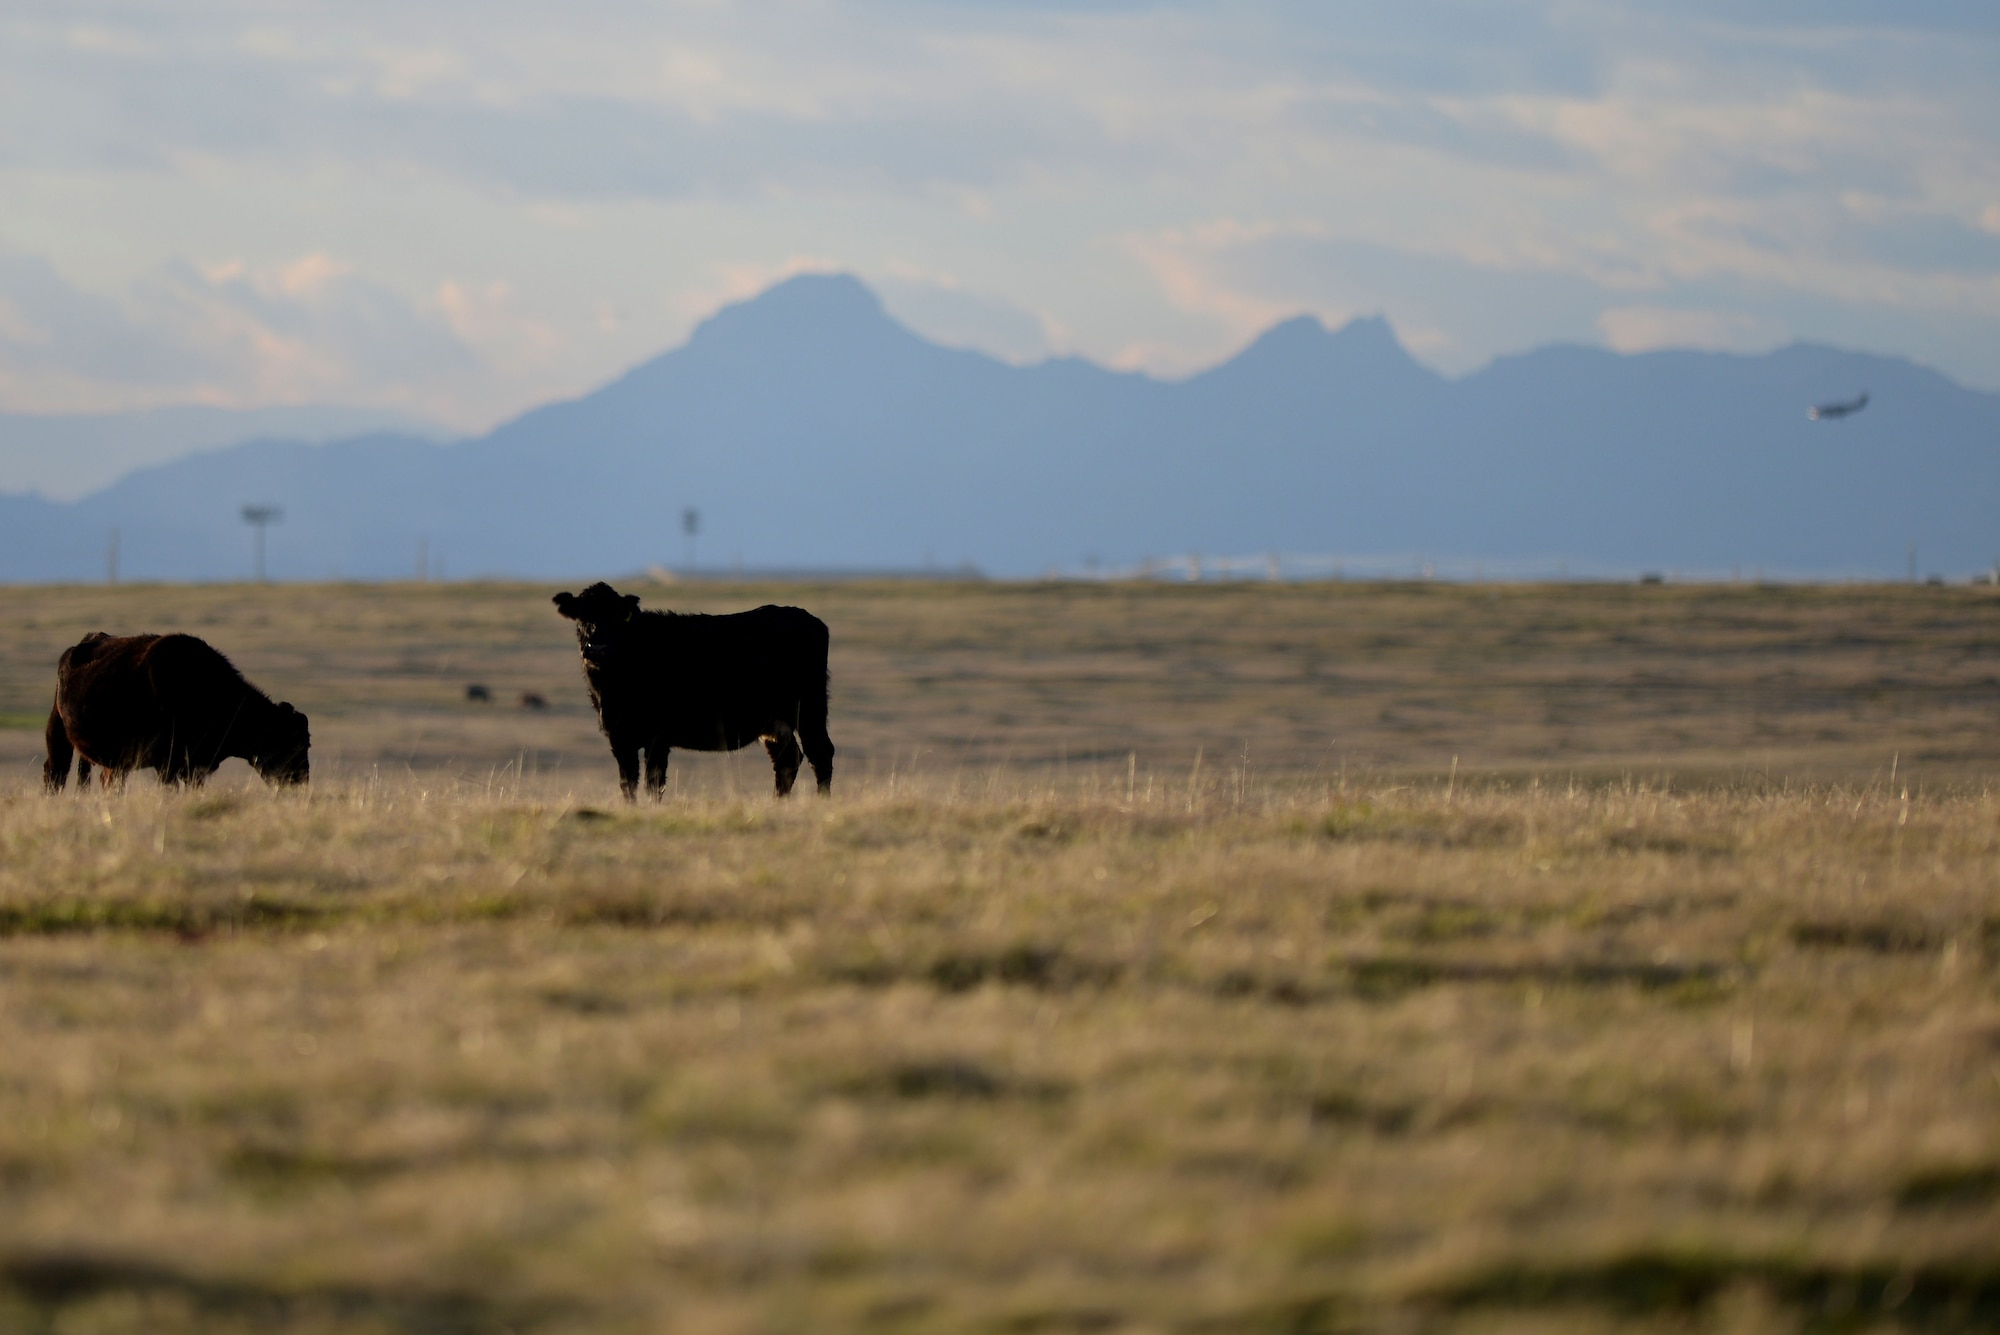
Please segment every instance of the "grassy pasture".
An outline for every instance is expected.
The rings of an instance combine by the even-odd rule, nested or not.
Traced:
[[[549,589],[520,586],[0,590],[0,1124],[0,1330],[80,1332],[1213,1331],[1989,1328],[2000,1322],[2000,913],[2000,604],[1965,589],[891,585],[647,590],[690,610],[799,601],[833,627],[836,797],[773,802],[762,756],[676,758],[667,804],[623,808]],[[41,796],[35,770],[54,654],[88,629],[195,629],[314,719],[314,786],[274,795],[234,762],[207,791]]]

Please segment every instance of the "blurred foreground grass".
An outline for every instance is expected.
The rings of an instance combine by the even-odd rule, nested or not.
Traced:
[[[98,1332],[1209,1331],[1991,1328],[2000,1322],[2000,807],[1983,782],[1993,708],[1983,602],[1922,592],[1758,591],[1248,590],[795,592],[835,626],[836,797],[772,802],[761,766],[677,759],[672,801],[626,809],[575,698],[540,716],[464,705],[462,653],[503,690],[553,687],[574,656],[530,590],[472,590],[457,613],[443,591],[327,591],[318,654],[286,648],[313,624],[298,590],[155,590],[145,625],[203,624],[254,676],[307,707],[331,762],[307,793],[277,794],[236,777],[204,791],[41,796],[23,763],[0,808],[0,1331]],[[24,713],[47,679],[31,637],[64,642],[122,606],[65,606],[54,591],[0,590],[22,623],[0,703]],[[1308,676],[1267,666],[1290,614],[1299,640],[1347,645]],[[548,741],[540,769],[488,760],[517,728]],[[1723,730],[1762,718],[1768,755],[1729,750]],[[1288,709],[1325,736],[1281,753]]]
[[[1722,1322],[1991,1327],[2000,1308],[2000,801],[1979,794],[1905,801],[1883,790],[1665,792],[1650,788],[1246,787],[1222,779],[1144,796],[878,784],[829,803],[702,799],[637,812],[392,786],[0,800],[0,1329],[81,1331],[1336,1330],[1398,1323],[1475,1328],[1561,1309],[1573,1328]]]

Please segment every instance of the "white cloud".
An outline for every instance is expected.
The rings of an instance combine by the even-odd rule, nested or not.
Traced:
[[[1299,311],[1299,301],[1270,297],[1228,281],[1216,272],[1215,258],[1220,254],[1266,240],[1277,233],[1277,228],[1224,219],[1153,235],[1137,235],[1124,238],[1125,247],[1152,275],[1169,302],[1180,312],[1206,317],[1217,325],[1224,344],[1239,343]],[[1191,359],[1186,352],[1139,340],[1122,349],[1114,359],[1118,365],[1166,374],[1185,373],[1219,349],[1202,347]]]
[[[239,259],[162,266],[117,299],[91,294],[34,260],[0,257],[0,392],[11,409],[44,412],[112,410],[184,403],[238,406],[335,402],[398,408],[444,421],[463,420],[489,374],[521,362],[511,347],[535,335],[506,313],[504,287],[475,290],[441,284],[435,310],[405,302],[329,254],[312,252],[272,266],[252,266]]]
[[[482,355],[490,368],[503,372],[532,372],[556,358],[563,336],[546,322],[521,314],[516,307],[510,285],[502,279],[479,285],[467,284],[447,279],[439,284],[433,297],[437,308],[464,346]]]
[[[978,349],[1019,365],[1047,359],[1056,349],[1058,330],[1047,318],[1004,299],[964,289],[954,278],[907,271],[868,276],[889,314],[931,340],[949,346]]]
[[[1718,351],[1760,351],[1782,341],[1784,332],[1742,313],[1638,305],[1609,308],[1600,314],[1596,323],[1609,347],[1622,353],[1646,352],[1667,348],[1690,348]]]
[[[79,0],[0,11],[0,220],[0,406],[319,395],[412,406],[469,426],[598,382],[680,337],[715,306],[806,268],[880,276],[891,306],[928,331],[1020,359],[1048,347],[1166,372],[1204,365],[1286,315],[1385,312],[1439,365],[1456,370],[1551,337],[1743,347],[1827,328],[2000,387],[2000,93],[2000,22],[1977,22],[1964,4],[1694,0],[1670,14],[1648,4],[1416,0],[1397,6],[1163,3],[881,3],[586,0],[560,9],[453,1],[199,0],[164,8]]]

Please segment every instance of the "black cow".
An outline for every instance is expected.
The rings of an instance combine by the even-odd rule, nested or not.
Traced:
[[[778,796],[790,793],[803,758],[810,761],[821,793],[830,791],[834,747],[826,733],[829,635],[825,624],[803,609],[770,605],[726,616],[640,611],[638,598],[597,582],[578,595],[558,593],[553,600],[561,615],[575,621],[590,695],[619,769],[621,789],[628,800],[636,798],[641,750],[645,752],[646,787],[657,798],[664,786],[670,748],[728,752],[762,739],[774,765]]]
[[[65,788],[73,756],[78,756],[78,783],[86,782],[93,763],[102,769],[104,784],[122,783],[133,768],[152,767],[163,782],[199,786],[230,756],[244,757],[269,783],[291,785],[309,781],[309,720],[289,703],[275,702],[247,681],[225,656],[198,638],[183,634],[113,637],[97,631],[64,652],[59,661],[55,697],[46,732],[45,787],[52,792]]]

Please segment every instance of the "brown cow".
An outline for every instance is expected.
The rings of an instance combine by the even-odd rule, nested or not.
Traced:
[[[243,678],[226,657],[202,640],[183,634],[112,637],[100,631],[87,636],[61,655],[55,698],[46,732],[45,786],[51,793],[65,788],[73,755],[79,756],[78,783],[87,781],[91,764],[102,768],[104,784],[122,783],[133,768],[152,767],[163,782],[200,786],[230,755],[245,758],[270,784],[303,784],[309,779],[309,720],[289,703],[275,702]]]

